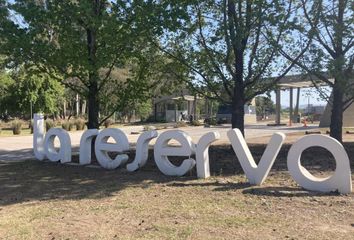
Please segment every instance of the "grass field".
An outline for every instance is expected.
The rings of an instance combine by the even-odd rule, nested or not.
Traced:
[[[259,187],[249,186],[229,146],[211,147],[212,171],[214,176],[207,180],[197,180],[194,172],[189,176],[180,178],[168,177],[159,172],[150,158],[148,166],[136,173],[130,173],[123,169],[108,171],[103,169],[64,165],[53,163],[32,161],[5,163],[0,163],[0,239],[354,239],[354,194],[344,195],[309,192],[299,188],[286,171],[285,158],[288,146],[285,146],[264,185]],[[304,153],[304,163],[313,174],[324,176],[330,174],[334,166],[331,157],[316,148]],[[258,159],[264,149],[264,145],[255,145],[252,149]],[[353,153],[354,145],[348,145],[348,152]],[[352,169],[354,155],[350,154]]]

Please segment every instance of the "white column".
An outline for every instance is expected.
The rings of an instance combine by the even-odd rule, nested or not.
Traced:
[[[79,116],[79,96],[80,95],[76,94],[76,116]]]
[[[293,120],[293,89],[291,86],[290,91],[290,99],[289,114],[289,124],[291,127]]]
[[[277,88],[276,91],[276,115],[275,122],[278,126],[280,124],[281,120],[281,95],[280,88]]]

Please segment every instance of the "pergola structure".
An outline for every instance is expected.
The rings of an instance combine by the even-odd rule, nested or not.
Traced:
[[[289,90],[290,98],[290,102],[289,113],[290,125],[294,120],[294,116],[297,117],[299,108],[300,92],[300,88],[308,88],[318,86],[328,86],[328,84],[320,80],[316,77],[312,75],[307,75],[300,74],[296,75],[285,76],[279,80],[277,84],[277,88],[275,92],[276,94],[276,112],[275,125],[281,125],[281,90]],[[293,90],[297,89],[297,97],[296,104],[295,113],[294,115],[293,100]],[[334,79],[329,78],[328,80],[332,82]]]
[[[196,116],[197,101],[199,98],[195,95],[191,95],[188,90],[183,89],[171,95],[167,96],[159,96],[153,99],[153,106],[154,117],[155,121],[177,122],[181,120],[181,114],[188,118],[191,114],[193,117],[193,119],[197,119]]]

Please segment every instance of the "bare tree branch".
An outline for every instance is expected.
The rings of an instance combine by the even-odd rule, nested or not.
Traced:
[[[199,6],[197,10],[198,14],[198,25],[200,37],[202,41],[201,40],[201,45],[203,46],[207,53],[210,61],[211,61],[213,66],[221,79],[226,92],[230,96],[232,96],[232,93],[230,87],[229,82],[226,76],[225,76],[220,68],[216,62],[215,62],[213,54],[211,54],[210,49],[207,44],[206,41],[205,37],[203,33],[203,28],[201,22],[201,20],[202,22],[200,9]]]
[[[310,26],[312,30],[317,37],[316,39],[327,51],[332,57],[335,57],[335,53],[324,41],[320,35],[319,31],[317,29],[318,20],[316,18],[314,23],[311,18],[312,17],[310,17],[306,7],[306,2],[303,0],[301,0],[302,4],[303,12],[304,10],[304,15]]]
[[[228,29],[227,18],[227,10],[226,1],[228,0],[223,0],[223,28],[225,37],[226,47],[226,52],[225,65],[232,77],[235,77],[235,73],[232,68],[230,64],[231,52],[232,51],[231,47],[230,38],[229,34],[227,30]]]

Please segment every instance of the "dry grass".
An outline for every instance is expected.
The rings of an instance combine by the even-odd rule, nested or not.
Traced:
[[[5,163],[0,163],[0,239],[354,239],[354,195],[322,194],[305,191],[297,186],[287,173],[284,163],[288,146],[285,146],[264,185],[260,187],[249,186],[229,146],[220,146],[211,148],[212,169],[214,176],[207,180],[197,180],[193,172],[189,177],[177,178],[163,176],[152,163],[139,172],[130,173],[122,169],[111,171],[43,162],[32,161]],[[314,166],[311,171],[317,175],[327,175],[333,168],[333,159],[320,152],[314,154],[313,150],[304,154],[305,164]],[[265,146],[255,145],[253,151],[258,159]],[[354,146],[350,145],[347,150],[352,154]]]

